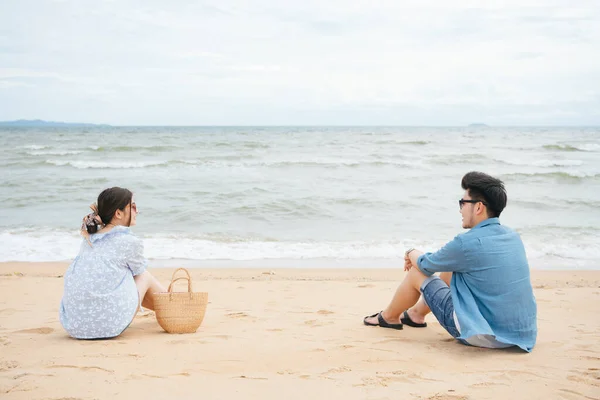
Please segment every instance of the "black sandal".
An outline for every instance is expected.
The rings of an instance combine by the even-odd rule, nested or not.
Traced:
[[[377,326],[385,328],[389,328],[398,330],[402,330],[403,329],[403,325],[402,323],[396,324],[390,324],[384,320],[384,319],[381,314],[383,312],[379,312],[370,316],[365,317],[363,321],[365,325],[370,326]],[[374,323],[367,322],[367,318],[371,318],[377,316],[378,318],[378,323],[376,324],[372,324]]]
[[[402,318],[400,319],[401,323],[415,328],[423,328],[427,327],[427,323],[416,323],[412,321],[407,312],[408,311],[405,311]]]

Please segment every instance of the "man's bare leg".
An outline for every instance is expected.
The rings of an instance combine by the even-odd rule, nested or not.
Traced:
[[[415,305],[419,299],[420,293],[420,286],[427,277],[417,268],[412,267],[409,271],[404,279],[396,291],[390,303],[382,313],[381,315],[386,322],[393,324],[399,323],[400,315],[406,310]],[[366,321],[376,325],[378,322],[377,316],[371,318],[367,318]]]
[[[424,323],[426,315],[431,312],[422,295],[420,299],[415,306],[407,310],[409,316],[412,321],[416,323]],[[452,276],[452,272],[444,272],[440,274],[440,277],[449,287]]]

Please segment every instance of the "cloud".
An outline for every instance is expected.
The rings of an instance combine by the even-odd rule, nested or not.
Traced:
[[[411,124],[440,125],[469,123],[474,120],[502,124],[600,123],[600,56],[600,4],[584,0],[575,7],[565,1],[510,1],[490,6],[464,1],[449,3],[438,1],[379,2],[330,0],[284,3],[271,0],[206,2],[111,1],[27,1],[0,3],[0,119],[41,118],[127,124],[267,124],[275,121],[279,124]]]

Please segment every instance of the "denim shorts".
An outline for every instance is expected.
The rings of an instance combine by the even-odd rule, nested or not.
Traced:
[[[427,304],[443,328],[447,330],[453,338],[458,338],[460,334],[454,319],[454,308],[450,289],[446,283],[438,276],[434,275],[426,279],[421,286],[421,291]]]

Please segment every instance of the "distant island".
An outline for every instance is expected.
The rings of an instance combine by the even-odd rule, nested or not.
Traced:
[[[77,123],[60,122],[39,120],[40,119],[30,120],[22,120],[8,121],[0,121],[0,126],[5,127],[100,127],[106,127],[111,125],[103,124]]]
[[[474,124],[469,124],[468,127],[475,128],[479,128],[483,127],[488,128],[489,126],[489,125],[482,123],[472,123]]]

